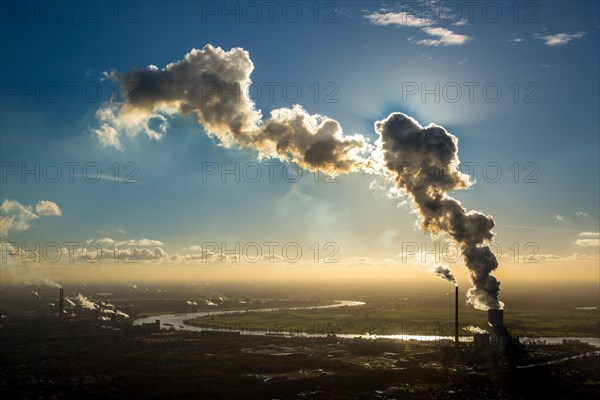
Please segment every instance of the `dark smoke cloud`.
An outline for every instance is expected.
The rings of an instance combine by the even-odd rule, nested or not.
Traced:
[[[452,284],[457,285],[457,282],[453,274],[449,268],[442,266],[438,266],[434,271],[435,274],[444,280]]]
[[[248,92],[252,82],[250,76],[254,67],[247,51],[235,47],[228,52],[207,44],[202,50],[193,49],[180,61],[169,64],[160,70],[156,67],[139,68],[123,73],[113,70],[107,77],[122,84],[124,95],[123,103],[112,103],[97,111],[97,117],[100,122],[94,133],[104,145],[122,149],[122,137],[144,134],[153,139],[160,140],[168,130],[168,115],[194,115],[207,132],[226,147],[236,146],[256,151],[260,157],[276,157],[298,163],[301,167],[311,170],[321,169],[339,172],[347,172],[365,167],[365,160],[359,155],[369,149],[365,139],[359,135],[344,135],[340,126],[336,121],[319,115],[310,115],[299,104],[290,109],[285,108],[273,110],[266,121],[262,121],[261,112],[256,110]]]
[[[460,245],[463,257],[468,268],[473,286],[467,293],[468,302],[478,309],[500,308],[504,305],[498,299],[500,284],[491,273],[498,265],[494,255],[486,244],[493,240],[494,221],[491,217],[476,211],[467,211],[459,201],[449,196],[449,191],[465,188],[469,186],[468,176],[461,174],[459,169],[458,146],[458,139],[440,126],[432,125],[423,128],[416,120],[402,113],[392,113],[386,119],[376,123],[375,128],[380,137],[378,141],[378,151],[383,157],[384,166],[393,174],[397,187],[403,189],[412,200],[419,214],[422,228],[435,236],[446,235]]]

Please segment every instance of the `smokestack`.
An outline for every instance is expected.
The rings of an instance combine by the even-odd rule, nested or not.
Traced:
[[[499,309],[489,309],[488,312],[488,322],[490,326],[504,326],[503,321],[503,310]]]
[[[64,304],[64,290],[65,289],[61,288],[59,290],[59,301],[58,305],[59,311],[58,309],[59,317],[61,317],[63,316]]]
[[[458,350],[459,344],[459,319],[458,315],[459,299],[459,295],[458,286],[455,286],[455,345]]]

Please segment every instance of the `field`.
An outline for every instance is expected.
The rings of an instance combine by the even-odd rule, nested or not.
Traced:
[[[191,319],[186,322],[192,325],[219,328],[233,328],[237,329],[300,332],[389,335],[394,334],[422,334],[451,336],[454,334],[453,307],[430,307],[416,308],[387,303],[385,304],[367,304],[362,306],[325,309],[282,311],[264,313],[244,312]],[[563,311],[533,310],[510,310],[505,315],[505,323],[516,336],[566,336],[599,337],[600,327],[597,313],[592,310]],[[485,328],[487,314],[463,306],[460,313],[460,326],[474,326]]]

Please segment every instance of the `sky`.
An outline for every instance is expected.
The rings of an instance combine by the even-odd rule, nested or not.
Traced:
[[[380,139],[374,125],[394,112],[405,113],[424,127],[435,123],[457,138],[461,172],[469,175],[470,187],[447,192],[467,209],[493,216],[493,250],[500,266],[493,272],[501,280],[599,280],[599,131],[599,3],[592,1],[525,2],[285,2],[195,2],[50,3],[10,2],[1,3],[1,194],[3,260],[2,279],[33,283],[39,279],[128,279],[130,275],[160,279],[194,276],[257,279],[288,277],[296,279],[437,279],[431,270],[440,264],[450,266],[460,282],[466,282],[468,272],[452,241],[419,228],[420,215],[405,190],[394,185],[394,177],[358,166],[354,153],[335,168],[314,169],[304,152],[289,163],[267,140],[258,144],[223,127],[219,118],[252,116],[276,129],[287,116],[271,116],[271,111],[284,108],[295,114],[318,115],[313,122],[336,121],[345,138],[358,140],[367,160]],[[195,74],[215,59],[220,63],[211,73],[246,82],[248,91],[233,109],[211,108],[199,119],[192,95]],[[142,102],[127,105],[128,95],[123,76],[136,78]],[[178,74],[168,72],[188,54],[200,54],[198,64],[181,62]],[[38,259],[22,258],[18,250],[37,252]],[[135,249],[135,256],[115,256]]]

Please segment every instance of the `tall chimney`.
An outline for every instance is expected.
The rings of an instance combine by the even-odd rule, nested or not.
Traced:
[[[455,289],[455,345],[458,350],[459,344],[459,320],[458,316],[459,300],[459,294],[458,287],[456,284]]]
[[[503,310],[497,309],[489,309],[488,312],[488,322],[490,326],[504,326],[503,319]]]
[[[61,288],[59,290],[59,306],[58,314],[59,312],[59,317],[61,317],[63,316],[64,304],[64,290],[65,289]]]

